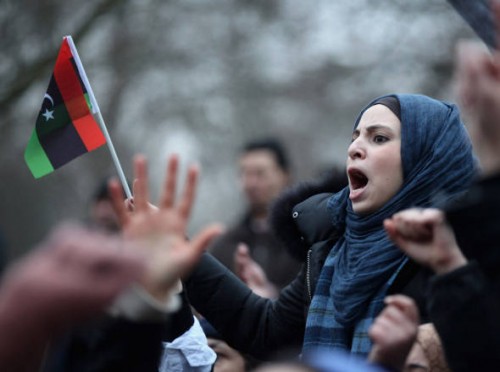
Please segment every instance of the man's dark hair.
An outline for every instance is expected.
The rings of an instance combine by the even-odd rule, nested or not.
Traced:
[[[111,198],[108,188],[108,184],[109,178],[105,178],[101,180],[101,181],[97,186],[92,197],[92,202],[96,202],[104,200],[110,200]]]
[[[276,162],[280,168],[286,172],[289,172],[289,162],[287,154],[283,145],[280,141],[274,138],[262,138],[264,139],[259,139],[248,142],[244,145],[241,151],[242,155],[250,152],[255,151],[263,150],[271,152],[275,158]]]
[[[92,196],[92,197],[91,201],[95,203],[100,201],[107,200],[111,200],[111,195],[109,192],[108,184],[109,182],[113,177],[114,176],[108,176],[104,178],[100,180],[100,182],[96,187]],[[122,185],[122,191],[125,195],[125,191]],[[130,189],[130,181],[129,183],[127,179],[127,183]]]

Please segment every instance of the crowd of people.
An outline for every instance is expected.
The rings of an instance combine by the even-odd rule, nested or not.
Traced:
[[[113,180],[97,192],[91,211],[95,223],[87,227],[62,224],[37,248],[7,269],[0,286],[0,369],[7,371],[249,371],[465,371],[494,369],[499,362],[500,334],[500,286],[498,241],[500,201],[495,189],[500,182],[500,53],[470,44],[459,44],[455,79],[458,105],[417,94],[389,94],[377,98],[364,107],[356,119],[346,157],[347,184],[337,174],[312,185],[289,186],[288,164],[279,145],[274,141],[255,142],[244,148],[240,158],[242,183],[250,208],[242,223],[227,231],[215,223],[188,239],[186,230],[195,200],[199,168],[190,166],[182,189],[178,192],[179,157],[169,158],[159,201],[153,205],[149,192],[147,161],[141,154],[134,158],[133,199],[125,199],[119,181]],[[500,1],[490,3],[495,22],[500,25]],[[223,255],[223,264],[211,253]]]

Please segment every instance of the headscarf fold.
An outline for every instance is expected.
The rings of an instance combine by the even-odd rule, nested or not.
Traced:
[[[343,231],[343,235],[332,248],[321,272],[309,310],[304,341],[304,350],[317,346],[348,350],[357,354],[366,355],[372,347],[367,332],[373,320],[383,308],[383,300],[389,288],[408,259],[389,239],[383,228],[383,220],[406,208],[435,206],[437,196],[449,198],[455,197],[465,191],[472,181],[476,173],[476,162],[473,156],[471,143],[456,106],[421,95],[402,94],[381,97],[371,102],[361,113],[355,123],[355,129],[364,112],[385,97],[396,97],[400,104],[401,132],[401,154],[404,180],[401,188],[382,208],[368,215],[359,215],[353,212],[348,186],[330,198],[328,205],[336,231]]]

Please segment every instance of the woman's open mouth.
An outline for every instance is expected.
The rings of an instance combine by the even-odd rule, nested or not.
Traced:
[[[364,173],[359,170],[351,167],[348,171],[348,175],[350,188],[350,194],[349,196],[351,200],[356,199],[361,194],[368,183],[368,179]]]

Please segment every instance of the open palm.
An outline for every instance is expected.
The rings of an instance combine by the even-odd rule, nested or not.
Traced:
[[[147,162],[145,156],[137,155],[134,160],[134,168],[135,178],[133,190],[134,197],[132,201],[128,201],[128,208],[123,202],[124,198],[120,185],[115,181],[110,182],[110,188],[114,208],[122,225],[124,237],[129,241],[142,248],[148,263],[147,274],[142,283],[153,296],[160,298],[167,295],[179,278],[195,264],[206,246],[213,237],[220,232],[220,228],[216,226],[205,228],[189,242],[186,237],[186,230],[194,200],[198,174],[198,167],[189,167],[186,182],[180,198],[176,202],[176,189],[178,174],[178,156],[173,156],[169,159],[167,167],[167,175],[161,193],[159,205],[156,207],[150,203],[147,169]]]

